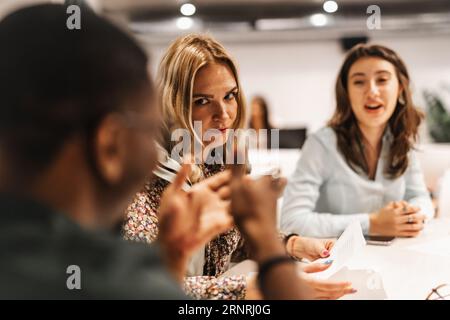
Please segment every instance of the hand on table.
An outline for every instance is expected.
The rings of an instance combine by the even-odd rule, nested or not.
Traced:
[[[370,214],[370,223],[369,234],[392,236],[409,237],[416,237],[424,227],[424,223],[426,219],[426,216],[420,213],[420,208],[411,205],[404,201],[400,201],[396,202],[391,202],[377,212]]]

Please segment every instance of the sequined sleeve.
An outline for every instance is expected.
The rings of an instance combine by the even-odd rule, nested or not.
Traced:
[[[191,277],[185,278],[184,287],[185,293],[195,299],[203,299],[234,300],[240,300],[245,298],[246,290],[246,281],[245,276],[239,276],[221,277],[221,278],[210,276],[197,276],[195,277]]]
[[[158,236],[158,220],[156,212],[150,206],[150,202],[149,195],[144,192],[140,192],[136,194],[134,201],[128,206],[126,213],[126,220],[123,227],[123,237],[127,240],[148,243],[154,242]]]

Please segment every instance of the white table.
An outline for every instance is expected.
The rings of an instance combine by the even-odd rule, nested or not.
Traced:
[[[393,244],[388,247],[367,245],[361,254],[352,258],[347,265],[351,269],[373,269],[381,274],[388,299],[425,299],[432,288],[444,283],[450,284],[450,218],[440,218],[428,222],[425,230],[416,238],[401,238],[395,239]],[[256,263],[249,261],[244,261],[229,270],[225,275],[245,274],[256,271]],[[423,245],[437,241],[441,250],[435,253],[437,246],[432,246],[428,249],[424,248],[411,248],[417,245]]]

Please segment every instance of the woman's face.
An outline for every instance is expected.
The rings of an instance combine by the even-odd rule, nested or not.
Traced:
[[[233,124],[236,119],[238,108],[237,96],[238,92],[237,84],[234,76],[231,70],[227,65],[219,63],[213,63],[203,67],[198,71],[194,80],[192,110],[192,122],[201,121],[202,125],[202,137],[208,129],[215,129],[219,130],[223,138],[224,143],[228,136],[228,129],[232,129]],[[208,144],[208,140],[203,143]]]
[[[374,128],[384,128],[394,111],[396,106],[400,91],[400,87],[399,82],[395,68],[391,63],[383,59],[374,57],[365,57],[356,61],[351,67],[349,71],[347,83],[349,98],[353,112],[355,115],[360,126]]]

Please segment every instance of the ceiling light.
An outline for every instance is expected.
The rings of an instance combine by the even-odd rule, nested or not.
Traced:
[[[338,4],[334,1],[326,1],[323,5],[323,9],[328,13],[333,13],[337,11],[338,9]]]
[[[184,3],[180,8],[180,12],[185,16],[190,16],[192,15],[196,12],[196,8],[193,4],[189,3]]]
[[[313,26],[319,27],[324,26],[327,24],[328,20],[326,16],[327,15],[321,14],[315,14],[310,17],[310,21]]]

